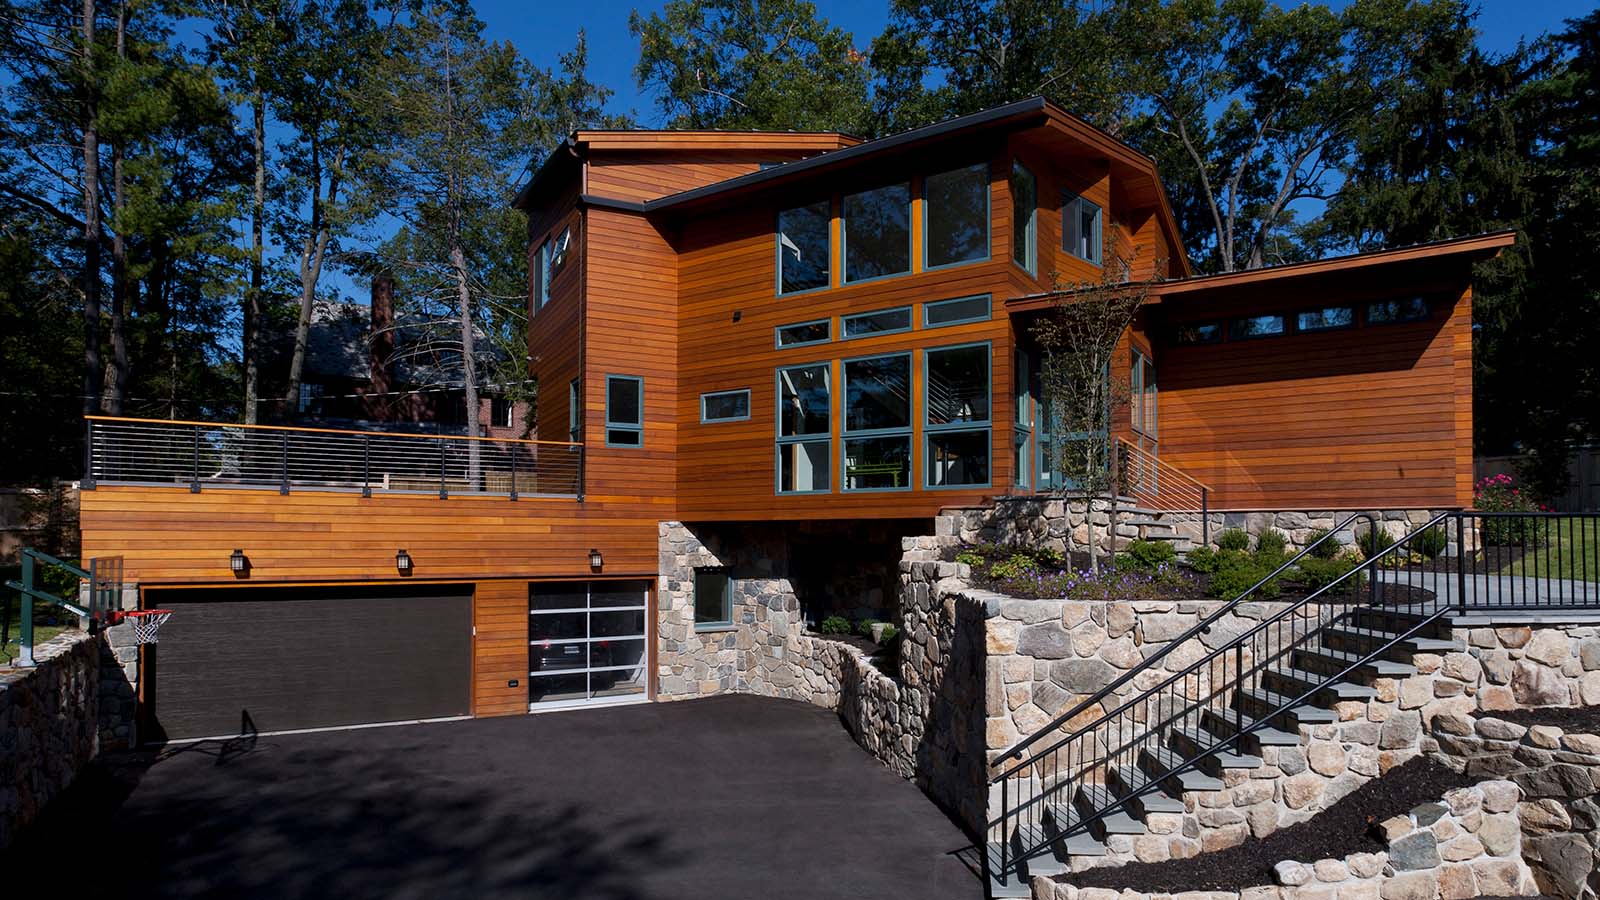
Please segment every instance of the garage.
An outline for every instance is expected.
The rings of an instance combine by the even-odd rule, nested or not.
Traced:
[[[370,587],[178,589],[146,591],[145,606],[171,608],[175,614],[161,629],[159,643],[145,647],[143,740],[157,741],[468,715],[470,703],[472,628],[471,585],[390,586]]]

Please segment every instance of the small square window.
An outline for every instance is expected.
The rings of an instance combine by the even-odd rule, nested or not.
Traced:
[[[513,424],[513,402],[506,398],[491,398],[491,422],[494,427],[510,428]]]
[[[630,447],[642,447],[642,432],[643,384],[642,379],[632,376],[608,375],[606,382],[606,442],[607,446]]]
[[[1381,301],[1367,304],[1366,311],[1366,320],[1368,324],[1392,324],[1425,320],[1430,316],[1428,301],[1422,297],[1411,297],[1406,299]]]
[[[750,391],[746,389],[701,394],[701,423],[723,422],[747,420],[750,416]]]
[[[695,568],[694,585],[694,603],[695,625],[696,630],[724,628],[732,626],[732,582],[726,569],[718,567]]]
[[[1082,197],[1068,195],[1063,198],[1062,209],[1062,250],[1086,261],[1098,265],[1101,261],[1101,210],[1098,205]]]

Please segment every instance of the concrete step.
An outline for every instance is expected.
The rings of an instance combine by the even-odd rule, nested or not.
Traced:
[[[1334,723],[1337,718],[1333,711],[1307,704],[1293,705],[1293,698],[1260,688],[1251,688],[1238,690],[1236,694],[1242,712],[1257,718],[1269,718],[1292,727],[1306,725]]]
[[[1337,675],[1352,665],[1351,674],[1366,677],[1379,677],[1402,678],[1416,674],[1416,667],[1408,663],[1382,658],[1362,661],[1365,654],[1313,643],[1296,648],[1293,655],[1295,666],[1308,671],[1330,675]]]
[[[1138,768],[1129,766],[1110,766],[1110,780],[1120,796],[1134,795],[1131,805],[1137,809],[1141,819],[1153,813],[1183,813],[1185,809],[1182,800],[1167,793],[1159,783],[1151,780],[1147,774]]]
[[[1093,819],[1095,814],[1114,806],[1122,799],[1106,785],[1091,784],[1081,787],[1075,798],[1075,811],[1080,815],[1080,821],[1087,821],[1091,834],[1102,841],[1112,834],[1141,835],[1147,833],[1146,827],[1131,811],[1131,803]]]
[[[1321,704],[1352,700],[1365,700],[1375,698],[1377,693],[1374,687],[1343,680],[1326,684],[1326,675],[1288,666],[1279,666],[1267,670],[1263,680],[1266,687],[1278,693],[1290,696],[1298,696],[1308,691],[1314,691],[1309,698],[1311,702]]]
[[[1264,747],[1300,746],[1301,740],[1298,733],[1287,731],[1264,724],[1256,727],[1259,721],[1238,710],[1212,710],[1207,710],[1203,718],[1203,723],[1208,730],[1223,734],[1231,734],[1255,727],[1239,741],[1241,748],[1259,752]]]
[[[1220,779],[1195,769],[1190,769],[1179,774],[1172,774],[1185,760],[1167,747],[1145,747],[1141,752],[1140,760],[1144,771],[1163,784],[1171,792],[1192,792],[1215,791],[1223,789],[1224,785]]]
[[[1219,777],[1224,770],[1239,769],[1249,770],[1259,768],[1264,764],[1260,757],[1242,753],[1231,745],[1226,749],[1217,747],[1217,738],[1208,732],[1192,727],[1174,728],[1171,733],[1171,745],[1184,757],[1193,757],[1202,753],[1208,754],[1200,765],[1203,770]]]
[[[1400,639],[1401,632],[1354,627],[1332,627],[1322,630],[1323,645],[1337,649],[1369,653],[1384,647],[1384,657],[1399,662],[1409,662],[1411,656],[1417,653],[1447,653],[1465,649],[1462,645],[1452,640],[1416,635]]]
[[[1336,626],[1370,630],[1380,630],[1395,633],[1404,633],[1422,622],[1425,617],[1419,614],[1402,610],[1379,607],[1362,607],[1354,610]],[[1451,639],[1450,626],[1442,620],[1436,620],[1422,627],[1417,636],[1434,638]]]

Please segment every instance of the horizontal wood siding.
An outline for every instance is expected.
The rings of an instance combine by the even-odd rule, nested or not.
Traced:
[[[578,191],[575,183],[560,195],[560,201],[548,209],[531,211],[528,267],[529,279],[529,372],[537,384],[534,437],[541,440],[569,441],[568,384],[580,375],[582,295],[582,272],[585,250],[583,214],[576,208]],[[535,256],[544,241],[559,235],[563,228],[573,229],[571,259],[551,284],[551,298],[541,310],[532,310],[537,290]]]
[[[526,713],[528,709],[529,629],[528,583],[523,580],[477,582],[475,591],[473,615],[474,630],[472,704],[473,714],[477,716],[509,715]]]
[[[647,201],[758,171],[762,162],[783,162],[804,158],[802,152],[779,150],[753,150],[723,151],[703,150],[699,152],[661,152],[593,153],[589,165],[587,194],[633,201]]]
[[[1430,321],[1261,338],[1198,346],[1159,347],[1161,458],[1215,488],[1214,508],[1448,507],[1470,503],[1471,456],[1470,299],[1446,294],[1436,300]],[[1315,299],[1227,301],[1210,297],[1198,303],[1207,314],[1224,318],[1269,310],[1291,312]]]

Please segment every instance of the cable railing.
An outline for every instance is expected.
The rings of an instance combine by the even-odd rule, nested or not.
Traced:
[[[1393,653],[1440,648],[1448,643],[1429,637],[1443,618],[1485,610],[1517,610],[1535,613],[1600,607],[1600,514],[1442,513],[1393,542],[1370,515],[1356,514],[1141,663],[1003,753],[995,762],[1000,814],[987,824],[989,873],[1001,883],[1022,877],[1027,860],[1051,852],[1076,836],[1101,831],[1144,806],[1146,798],[1180,784],[1192,790],[1215,790],[1222,782],[1200,777],[1202,763],[1245,753],[1244,740],[1273,731],[1273,723],[1326,691],[1335,696],[1360,688],[1345,681],[1358,671],[1395,674]],[[1300,562],[1340,534],[1353,534],[1368,553],[1363,561],[1300,598],[1284,600],[1280,609],[1175,673],[1159,667],[1166,655],[1203,634],[1243,602],[1268,599],[1264,587],[1287,576]],[[1085,726],[1073,722],[1096,707],[1105,711]],[[1149,689],[1124,690],[1126,685],[1154,681]],[[1351,527],[1364,518],[1364,535]]]
[[[198,492],[208,488],[266,488],[288,493],[296,490],[357,491],[363,494],[504,495],[514,500],[523,497],[582,497],[583,445],[575,443],[457,436],[87,416],[85,487],[101,484],[168,485]]]
[[[1143,507],[1165,513],[1199,517],[1201,545],[1209,544],[1209,505],[1211,488],[1174,465],[1166,462],[1121,436],[1116,438],[1115,470],[1120,493],[1135,498]]]

